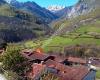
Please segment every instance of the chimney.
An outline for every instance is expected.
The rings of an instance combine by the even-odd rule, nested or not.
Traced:
[[[43,54],[43,49],[41,48],[37,48],[35,51],[40,54]]]

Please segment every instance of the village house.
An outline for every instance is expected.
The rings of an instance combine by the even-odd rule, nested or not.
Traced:
[[[72,66],[81,65],[86,65],[87,61],[84,59],[76,57],[69,57],[65,59],[62,63],[66,65]]]
[[[61,58],[55,55],[49,55],[45,54],[35,51],[30,50],[28,51],[29,50],[25,50],[20,53],[24,56],[22,57],[24,57],[30,60],[30,62],[34,63],[32,64],[32,68],[31,71],[30,71],[26,74],[28,78],[31,78],[33,80],[39,80],[41,76],[47,72],[49,72],[60,78],[60,80],[95,80],[96,70],[90,68],[85,65],[86,63],[86,61],[80,58],[70,57],[66,59],[67,58]],[[79,64],[76,66],[71,66],[66,64],[66,62],[67,62],[72,65],[75,64],[73,65]]]
[[[36,51],[28,50],[24,50],[21,52],[22,56],[26,58],[32,62],[39,63],[41,63],[41,61],[45,61],[44,62],[50,59],[53,60],[55,59],[55,56],[44,54]]]
[[[85,66],[75,66],[77,67],[73,66],[75,67],[66,66],[62,64],[55,61],[49,60],[46,62],[45,61],[46,66],[47,66],[52,69],[52,68],[55,69],[56,73],[57,71],[56,75],[62,78],[62,80],[95,80],[95,75],[96,71],[94,70],[89,69]]]
[[[46,66],[41,64],[35,63],[32,65],[32,67],[31,71],[27,72],[26,76],[27,76],[28,79],[35,80],[39,80],[41,76],[43,73],[44,71],[45,73]]]
[[[39,63],[41,64],[36,63],[32,65],[32,70],[28,73],[27,77],[32,79],[33,80],[40,80],[40,79],[43,74],[47,74],[45,73],[47,72],[51,73],[60,78],[60,80],[95,80],[95,75],[96,71],[95,70],[91,70],[84,66],[79,66],[75,67],[74,65],[74,67],[66,66],[62,64],[52,60],[49,60],[44,63]]]

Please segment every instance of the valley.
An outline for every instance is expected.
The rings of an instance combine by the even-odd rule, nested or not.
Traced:
[[[11,0],[9,3],[3,0],[0,0],[0,71],[7,80],[49,80],[48,78],[50,78],[50,80],[66,80],[66,79],[71,80],[91,80],[100,79],[100,26],[100,1],[96,0],[80,0],[75,4],[71,6],[66,7],[60,6],[51,6],[47,8],[41,7],[40,5],[33,1],[22,2],[15,0]],[[81,74],[78,73],[80,72]]]

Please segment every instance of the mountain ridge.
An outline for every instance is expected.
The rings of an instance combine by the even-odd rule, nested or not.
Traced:
[[[12,6],[18,9],[24,10],[36,15],[42,18],[42,20],[43,18],[45,22],[49,23],[53,20],[57,19],[59,17],[57,16],[48,10],[39,6],[39,5],[34,2],[29,1],[27,2],[22,3],[14,0],[12,0],[10,3]]]
[[[90,10],[94,10],[99,7],[100,7],[100,1],[98,0],[90,0],[92,1],[88,0],[79,0],[79,2],[72,6],[66,7],[64,9],[60,10],[55,13],[57,15],[61,17],[59,18],[67,18],[65,19],[71,18],[82,15],[86,14],[90,12],[92,11]]]
[[[54,13],[56,13],[56,12],[61,10],[65,7],[56,5],[51,5],[50,7],[49,5],[47,9]]]
[[[2,4],[4,5],[0,5],[0,10],[3,12],[0,12],[0,39],[2,39],[7,42],[17,42],[31,39],[35,39],[45,35],[48,35],[50,33],[51,29],[48,25],[49,24],[47,24],[41,19],[42,18],[35,15],[31,14],[28,12],[21,10],[17,9],[13,7],[9,4],[7,3]]]
[[[4,4],[5,3],[7,2],[3,0],[0,0],[0,5]]]

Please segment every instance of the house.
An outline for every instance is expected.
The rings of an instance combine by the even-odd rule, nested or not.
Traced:
[[[86,60],[80,58],[72,57],[65,58],[55,55],[49,55],[42,53],[39,51],[27,50],[23,50],[21,53],[23,57],[27,58],[28,59],[32,62],[32,67],[31,71],[30,71],[26,74],[28,78],[30,78],[32,80],[39,80],[41,76],[47,72],[48,72],[59,78],[61,80],[95,80],[96,70],[92,69],[88,68],[90,67],[85,66],[86,62]],[[76,66],[71,66],[73,65],[78,65]]]
[[[63,64],[68,65],[86,65],[87,61],[81,58],[75,57],[70,57],[66,58],[63,62]]]
[[[26,74],[28,79],[31,80],[29,79],[34,80],[39,80],[41,76],[43,73],[44,71],[45,73],[46,66],[41,64],[35,63],[32,65],[32,67],[31,71],[27,72],[27,74]]]
[[[35,52],[37,51],[28,50],[24,50],[21,52],[22,56],[26,58],[32,62],[39,63],[41,63],[41,61],[45,61],[44,62],[50,59],[53,60],[55,59],[55,56],[51,56],[43,53]]]
[[[29,50],[25,49],[27,50],[22,50],[21,52],[22,56],[26,58],[31,61],[36,61],[37,60],[41,62],[42,61],[46,61],[50,59],[58,62],[62,62],[65,58],[61,56],[51,54],[51,55],[46,54],[42,53],[38,50],[39,51],[34,51],[30,49],[31,50]]]
[[[83,66],[75,66],[77,67],[73,66],[75,67],[66,66],[62,64],[52,60],[49,60],[45,62],[45,64],[48,68],[55,69],[55,73],[56,71],[55,75],[60,77],[61,79],[62,80],[95,80],[95,76],[96,72],[95,70],[89,70],[87,67]],[[49,71],[50,71],[50,70],[49,69]]]
[[[52,57],[53,55],[54,59],[53,60],[61,63],[62,62],[64,61],[62,60],[66,59],[62,56],[56,55],[51,54]]]

